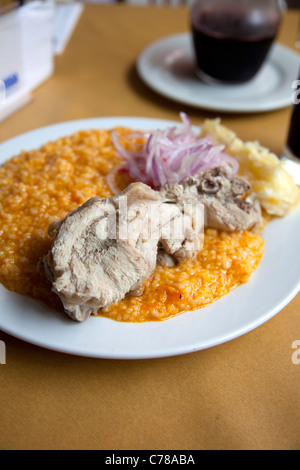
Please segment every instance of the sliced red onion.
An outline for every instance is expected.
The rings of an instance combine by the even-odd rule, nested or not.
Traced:
[[[106,177],[106,181],[110,189],[114,195],[117,194],[119,194],[121,191],[120,187],[119,189],[118,187],[115,180],[117,173],[126,168],[126,166],[124,165],[119,165],[111,170],[107,175]]]
[[[182,126],[172,127],[162,130],[156,130],[147,135],[136,132],[129,136],[129,138],[140,138],[145,140],[145,145],[139,145],[140,150],[126,150],[121,143],[116,132],[111,133],[114,146],[122,158],[126,161],[125,166],[128,170],[130,175],[134,180],[143,182],[149,185],[155,189],[159,189],[166,184],[174,184],[183,182],[187,177],[194,176],[204,171],[220,166],[225,166],[232,174],[236,174],[239,169],[239,165],[236,159],[224,152],[225,145],[214,145],[211,140],[210,136],[199,138],[193,130],[189,117],[184,113],[179,113],[182,121]]]

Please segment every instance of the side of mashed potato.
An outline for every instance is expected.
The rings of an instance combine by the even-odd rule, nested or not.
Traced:
[[[300,200],[300,191],[290,174],[284,168],[282,163],[276,155],[256,142],[244,142],[236,136],[234,132],[222,125],[219,118],[214,120],[206,120],[201,128],[201,136],[210,135],[214,143],[225,144],[226,151],[237,159],[240,165],[239,174],[247,179],[252,186],[253,192],[263,208],[269,215],[282,217],[286,215],[296,207]]]

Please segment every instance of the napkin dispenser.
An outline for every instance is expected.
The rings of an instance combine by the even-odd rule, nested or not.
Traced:
[[[50,0],[47,1],[34,1],[24,5],[0,16],[0,120],[2,120],[17,109],[26,103],[30,98],[30,92],[53,74],[54,66],[53,41],[54,31],[54,2]]]

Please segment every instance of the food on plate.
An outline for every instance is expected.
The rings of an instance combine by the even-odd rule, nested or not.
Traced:
[[[260,203],[262,207],[268,214],[281,217],[285,216],[296,206],[299,201],[299,189],[295,184],[290,174],[285,170],[281,160],[273,153],[256,142],[249,142],[245,143],[237,137],[235,133],[225,127],[219,119],[214,120],[206,120],[202,127],[202,135],[209,135],[215,143],[223,144],[227,152],[239,161],[239,174],[247,179],[252,187],[253,194]]]
[[[237,173],[239,165],[236,159],[224,151],[225,146],[213,143],[209,134],[202,138],[192,127],[190,120],[187,115],[181,112],[182,126],[175,126],[164,129],[157,129],[147,134],[135,132],[125,138],[116,131],[112,133],[113,142],[119,154],[125,160],[120,170],[127,170],[134,180],[143,182],[155,189],[160,189],[166,184],[174,184],[181,183],[187,178],[217,167],[222,166],[226,168],[233,174]],[[113,184],[112,191],[118,191],[117,185]],[[109,183],[113,183],[113,177],[109,179]],[[137,139],[137,143],[133,144],[133,139]]]
[[[168,185],[160,191],[155,191],[143,183],[133,183],[125,191],[111,198],[93,198],[71,213],[63,220],[50,226],[50,235],[54,234],[55,238],[52,248],[44,259],[44,263],[48,279],[52,282],[53,290],[61,299],[67,314],[75,320],[84,321],[92,314],[97,314],[99,309],[121,301],[129,294],[142,293],[145,281],[153,276],[157,262],[169,266],[175,266],[176,262],[184,262],[194,257],[203,247],[202,238],[203,226],[230,231],[240,231],[260,227],[262,222],[261,213],[259,204],[248,202],[241,198],[250,190],[249,184],[239,177],[230,176],[224,168],[218,167],[201,174],[196,178],[189,178],[180,185]]]
[[[70,214],[61,223],[51,225],[51,230],[56,232],[53,247],[45,258],[44,263],[49,280],[53,283],[53,290],[60,296],[66,312],[74,319],[80,321],[86,320],[92,314],[97,314],[100,308],[119,302],[128,294],[136,294],[141,292],[145,281],[153,275],[157,262],[158,246],[168,225],[172,223],[182,227],[182,218],[188,218],[185,232],[181,234],[181,239],[177,239],[178,229],[172,233],[176,238],[168,239],[174,257],[187,259],[200,250],[201,208],[195,208],[198,213],[192,214],[185,212],[183,207],[165,202],[162,195],[142,183],[133,183],[120,195],[109,198],[93,198],[78,209]]]
[[[246,180],[236,175],[232,175],[229,170],[224,167],[216,167],[194,176],[190,177],[183,181],[182,185],[167,185],[162,188],[168,198],[182,204],[186,201],[196,201],[204,205],[205,211],[205,228],[216,228],[220,230],[231,231],[254,230],[259,231],[262,225],[262,216],[260,204],[255,200],[245,197],[251,193],[251,187]]]
[[[145,282],[143,294],[139,296],[127,296],[119,303],[101,309],[101,315],[114,320],[132,322],[158,321],[165,320],[182,313],[205,307],[226,295],[242,284],[247,283],[260,263],[264,252],[264,241],[262,237],[249,231],[239,232],[225,232],[214,229],[206,229],[205,232],[203,249],[194,258],[171,267],[158,264],[153,276]]]
[[[132,129],[88,130],[50,142],[37,150],[22,153],[5,163],[0,169],[0,282],[10,290],[39,300],[79,321],[85,320],[92,314],[122,321],[140,322],[167,319],[182,312],[200,308],[213,302],[249,280],[261,261],[264,250],[264,241],[260,234],[266,215],[283,216],[295,207],[299,198],[299,190],[282,167],[268,152],[241,142],[218,121],[206,121],[200,130],[193,128],[187,116],[181,114],[183,125],[147,133]],[[126,217],[121,216],[125,207]]]

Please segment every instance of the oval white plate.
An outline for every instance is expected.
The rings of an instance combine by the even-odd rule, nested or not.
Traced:
[[[155,91],[175,101],[198,108],[203,108],[217,111],[247,113],[263,112],[290,106],[292,102],[292,82],[298,78],[300,56],[289,48],[279,44],[274,45],[265,64],[256,77],[246,84],[238,85],[210,85],[203,83],[195,74],[195,63],[191,35],[187,33],[167,37],[150,44],[140,55],[137,61],[137,69],[140,76],[145,83]]]
[[[43,347],[71,354],[101,358],[130,359],[155,358],[183,354],[207,348],[229,341],[250,331],[264,323],[285,307],[297,294],[300,288],[300,255],[299,244],[300,222],[300,210],[285,219],[273,221],[265,230],[266,252],[261,264],[249,283],[240,287],[225,297],[204,309],[185,313],[167,321],[139,324],[119,323],[105,318],[93,317],[83,324],[74,322],[67,317],[35,301],[7,291],[4,287],[0,285],[0,329],[18,338]],[[15,138],[0,145],[0,164],[22,150],[34,149],[49,141],[75,132],[82,129],[111,128],[119,125],[142,130],[149,130],[174,125],[174,122],[153,119],[116,117],[94,119],[64,123],[36,130]]]

